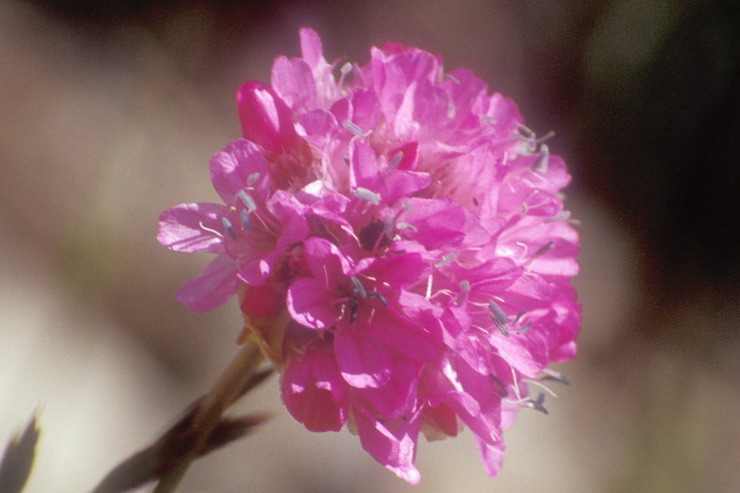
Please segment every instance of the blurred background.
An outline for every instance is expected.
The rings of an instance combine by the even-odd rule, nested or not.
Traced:
[[[274,56],[299,56],[298,27],[311,26],[322,35],[326,57],[367,62],[370,46],[393,40],[444,55],[446,68],[469,67],[495,90],[517,100],[529,126],[541,134],[556,131],[549,148],[565,157],[574,176],[567,203],[582,223],[582,273],[576,281],[585,308],[579,358],[560,368],[573,383],[549,403],[550,416],[524,412],[508,436],[505,468],[497,479],[486,478],[469,433],[443,442],[421,442],[418,458],[423,483],[412,489],[376,464],[349,433],[312,434],[293,421],[280,403],[275,376],[238,406],[239,411],[270,411],[275,417],[246,439],[195,463],[181,487],[182,492],[705,492],[740,492],[740,247],[740,230],[740,4],[733,0],[556,0],[484,1],[402,0],[366,2],[321,1],[133,0],[0,0],[0,443],[5,443],[37,410],[43,430],[29,492],[88,492],[112,466],[156,437],[194,397],[206,391],[234,355],[241,322],[235,302],[208,314],[193,314],[172,299],[179,285],[199,272],[208,258],[170,253],[155,242],[158,213],[173,204],[217,199],[208,180],[208,158],[240,134],[233,93],[244,79],[268,80]]]

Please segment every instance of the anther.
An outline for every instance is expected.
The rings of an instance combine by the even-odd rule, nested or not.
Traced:
[[[461,290],[455,301],[455,305],[459,306],[466,302],[468,295],[470,291],[470,283],[468,280],[464,280],[459,283]]]
[[[349,322],[352,323],[356,321],[358,317],[359,302],[353,298],[350,298],[349,304],[350,306]]]
[[[543,371],[543,376],[539,379],[544,380],[552,380],[556,381],[565,385],[570,385],[570,380],[568,379],[561,373],[557,371],[545,368]]]
[[[499,387],[499,389],[496,393],[501,397],[504,398],[508,396],[508,392],[505,384],[501,379],[494,375],[490,375],[490,379]]]
[[[221,220],[222,224],[231,238],[234,240],[238,239],[235,231],[230,221],[226,217],[222,217]]]
[[[252,172],[247,178],[247,185],[251,185],[255,183],[259,178],[261,173],[257,172]]]
[[[363,298],[367,298],[368,294],[360,280],[355,276],[351,276],[350,279],[351,281],[354,286],[354,292]]]
[[[378,194],[370,190],[363,187],[357,187],[354,191],[354,195],[375,205],[379,204],[381,200],[381,196]]]
[[[533,171],[539,173],[547,173],[548,170],[549,158],[550,155],[549,148],[545,143],[540,146],[540,153],[532,168]]]
[[[445,74],[445,77],[453,82],[457,84],[460,84],[460,80],[451,74]]]
[[[460,253],[456,252],[452,252],[445,255],[438,261],[435,264],[436,267],[441,267],[450,263],[457,259]]]
[[[508,336],[509,332],[507,324],[508,322],[508,318],[504,311],[492,300],[489,300],[488,303],[489,315],[493,323],[496,325],[503,335]]]
[[[544,407],[545,393],[540,392],[536,399],[530,399],[529,403],[532,409],[536,410],[543,413],[543,414],[547,415],[549,414],[548,410]]]
[[[533,256],[535,257],[540,256],[552,250],[555,246],[555,242],[551,240],[547,243],[534,252]]]
[[[559,221],[564,220],[569,220],[571,216],[571,212],[569,211],[561,211],[561,212],[544,220],[545,223],[550,223]]]
[[[367,293],[367,297],[370,298],[375,298],[379,300],[384,307],[388,307],[388,303],[384,296],[379,292],[376,291],[372,291],[374,292]]]
[[[404,156],[404,155],[403,151],[398,151],[392,156],[390,161],[389,164],[390,168],[394,169],[398,167]]]
[[[394,225],[393,218],[389,216],[389,217],[386,218],[384,225],[384,233],[389,240],[392,240],[394,235],[394,230],[395,226]]]
[[[396,224],[396,228],[400,230],[403,229],[408,229],[414,232],[418,232],[418,228],[411,224],[403,222],[400,222]]]
[[[346,130],[358,137],[363,137],[366,135],[365,134],[361,128],[349,120],[344,119],[346,120],[343,120],[342,124]]]
[[[519,335],[523,335],[525,334],[532,328],[533,324],[532,322],[527,322],[523,327],[519,329],[518,333]]]
[[[247,210],[251,213],[257,209],[257,205],[253,198],[244,190],[240,190],[237,195],[238,197],[243,203]]]
[[[251,219],[248,211],[244,209],[242,209],[239,214],[242,227],[242,229],[246,231],[251,229]]]

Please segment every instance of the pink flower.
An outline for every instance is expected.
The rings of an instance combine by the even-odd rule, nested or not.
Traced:
[[[503,431],[522,407],[545,411],[541,397],[530,397],[526,383],[555,376],[548,363],[574,358],[581,311],[569,279],[577,273],[578,234],[570,223],[560,193],[570,180],[564,162],[526,127],[514,103],[499,94],[490,95],[485,84],[465,69],[444,73],[441,58],[419,49],[392,44],[373,49],[366,65],[325,61],[319,35],[305,28],[301,32],[302,58],[276,58],[271,85],[246,81],[237,93],[244,140],[235,141],[211,160],[211,179],[224,204],[184,204],[165,211],[160,218],[159,242],[178,252],[206,251],[217,255],[202,275],[184,285],[177,298],[195,310],[211,310],[237,292],[245,321],[244,340],[256,341],[281,372],[282,399],[292,415],[311,431],[353,430],[373,458],[412,484],[421,478],[414,464],[420,432],[430,439],[457,435],[464,425],[471,429],[488,474],[497,475],[504,457]]]

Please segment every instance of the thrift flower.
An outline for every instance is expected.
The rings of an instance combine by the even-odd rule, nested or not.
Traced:
[[[522,407],[545,411],[542,396],[531,398],[526,383],[556,377],[548,363],[574,358],[581,311],[569,279],[577,273],[578,234],[569,221],[560,193],[570,180],[564,162],[525,126],[514,102],[498,94],[489,94],[486,85],[466,69],[445,72],[440,58],[422,50],[395,44],[373,49],[366,65],[326,61],[318,34],[309,29],[301,29],[301,58],[276,58],[271,83],[245,82],[237,93],[243,139],[232,142],[211,160],[211,179],[224,204],[182,204],[165,211],[160,218],[159,241],[171,250],[217,254],[201,275],[182,286],[177,298],[195,311],[211,310],[237,293],[246,325],[240,341],[254,341],[281,372],[282,399],[292,416],[311,431],[336,431],[348,427],[374,459],[411,484],[421,479],[414,463],[420,433],[431,439],[457,435],[465,425],[471,430],[488,474],[497,475],[504,455],[503,431]]]

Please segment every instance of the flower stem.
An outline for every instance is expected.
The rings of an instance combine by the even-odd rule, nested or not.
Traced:
[[[193,421],[194,438],[190,443],[189,450],[183,452],[183,456],[177,465],[161,477],[153,493],[172,493],[181,481],[190,465],[207,442],[209,437],[220,420],[223,413],[240,395],[242,389],[262,361],[262,357],[256,345],[252,344],[246,344],[223,372],[210,392],[203,400]]]

